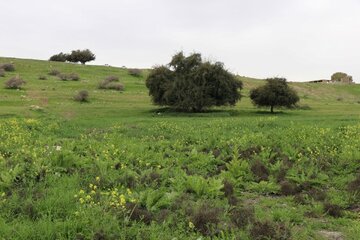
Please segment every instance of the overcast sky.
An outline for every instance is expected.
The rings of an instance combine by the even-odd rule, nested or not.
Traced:
[[[355,81],[360,82],[360,0],[354,0],[140,0],[11,0],[2,2],[0,9],[0,56],[41,59],[47,59],[55,53],[87,48],[93,51],[97,57],[95,64],[109,64],[115,66],[140,67],[151,67],[157,64],[167,64],[174,53],[181,50],[187,54],[195,51],[202,53],[205,58],[224,62],[228,69],[240,75],[263,78],[277,76],[285,77],[292,81],[301,81],[330,78],[331,74],[337,71],[343,71],[353,76]]]

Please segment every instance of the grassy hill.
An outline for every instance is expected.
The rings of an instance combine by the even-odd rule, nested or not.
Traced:
[[[27,60],[8,58],[0,58],[0,63],[13,62],[16,67],[16,72],[8,73],[6,77],[0,79],[3,82],[13,76],[18,75],[28,82],[21,91],[16,91],[0,88],[0,116],[36,116],[40,115],[31,111],[30,106],[35,105],[42,107],[44,111],[43,116],[50,115],[62,118],[77,120],[87,120],[92,121],[95,117],[107,119],[106,121],[115,121],[126,118],[149,117],[158,107],[152,105],[144,83],[147,71],[144,71],[144,76],[139,78],[130,76],[126,69],[103,66],[90,66],[34,60]],[[311,84],[307,83],[290,83],[298,92],[301,98],[300,106],[310,106],[311,110],[292,112],[285,112],[302,117],[307,116],[313,118],[319,118],[323,113],[327,115],[326,119],[330,118],[356,118],[359,113],[353,110],[359,107],[360,97],[360,85]],[[248,97],[248,93],[250,89],[263,84],[263,80],[239,77],[244,82],[243,99],[233,108],[219,108],[225,111],[205,115],[214,117],[226,115],[226,110],[241,116],[256,116],[257,109],[253,107]],[[122,93],[97,89],[98,84],[101,80],[110,75],[120,76],[120,80],[125,86],[126,90]],[[81,81],[60,81],[57,77],[47,75],[51,69],[56,69],[64,73],[78,73]],[[90,103],[86,104],[75,103],[72,98],[78,91],[84,89],[88,90],[90,94]],[[48,80],[38,80],[40,75],[46,76]]]
[[[17,70],[0,79],[0,86],[9,78],[18,75],[28,82],[21,91],[0,88],[0,239],[249,239],[331,239],[337,236],[356,240],[360,234],[360,154],[359,150],[360,142],[360,85],[290,83],[298,92],[301,99],[298,110],[277,110],[279,114],[269,114],[267,109],[260,110],[253,107],[248,96],[250,89],[263,84],[263,80],[239,77],[244,82],[243,97],[235,107],[221,107],[202,113],[177,113],[152,105],[145,85],[146,69],[141,77],[129,76],[127,69],[103,66],[90,66],[34,60],[0,58],[0,63],[13,62]],[[97,89],[99,82],[109,75],[118,76],[125,87],[124,92]],[[78,73],[80,81],[63,81],[47,74],[53,68],[65,73]],[[91,100],[87,103],[74,102],[73,97],[79,90],[89,90]],[[40,75],[46,76],[48,80],[39,80]]]

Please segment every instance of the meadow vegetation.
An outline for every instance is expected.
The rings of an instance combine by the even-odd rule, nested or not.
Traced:
[[[7,79],[21,75],[28,83],[19,90],[0,88],[0,239],[237,239],[324,239],[324,235],[334,232],[342,235],[344,239],[357,239],[360,234],[360,154],[359,150],[360,142],[360,86],[354,85],[288,83],[298,93],[300,100],[294,109],[279,109],[276,114],[269,114],[268,109],[260,110],[253,107],[249,90],[266,84],[263,80],[236,77],[243,82],[242,99],[234,106],[215,107],[199,113],[178,112],[152,105],[144,82],[150,71],[142,70],[141,76],[130,75],[128,70],[104,66],[87,66],[45,61],[0,58],[0,63],[14,62],[15,71],[0,79],[4,83]],[[123,92],[99,90],[99,83],[110,76],[115,76],[127,87]],[[74,95],[85,88],[92,99],[85,105],[74,101]],[[57,76],[61,73],[69,74],[75,72],[79,75],[79,81],[59,81]],[[46,75],[48,80],[41,82],[38,78]],[[56,68],[59,73],[47,75]]]

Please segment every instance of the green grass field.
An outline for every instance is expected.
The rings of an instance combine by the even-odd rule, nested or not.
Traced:
[[[204,113],[177,113],[152,105],[145,86],[146,70],[140,78],[130,76],[126,69],[102,66],[89,66],[34,60],[0,58],[0,63],[13,62],[16,69],[0,79],[0,239],[332,239],[325,234],[341,234],[343,239],[360,239],[360,85],[291,83],[301,98],[298,109],[292,110],[277,109],[277,114],[269,114],[267,109],[255,109],[248,98],[249,89],[264,84],[262,80],[240,77],[244,83],[243,98],[235,107],[216,108]],[[117,75],[125,86],[124,92],[97,89],[98,83],[109,75]],[[22,90],[4,89],[4,82],[16,74],[28,82]],[[47,74],[52,68],[62,72],[79,74],[81,81],[63,81]],[[89,90],[90,99],[88,103],[75,102],[72,97],[80,90]],[[47,76],[47,80],[38,80],[39,75]]]

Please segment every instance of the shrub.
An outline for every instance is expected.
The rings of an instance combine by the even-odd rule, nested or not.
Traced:
[[[78,74],[74,73],[70,73],[69,75],[68,73],[68,79],[73,81],[77,81],[81,79],[80,78]]]
[[[191,221],[194,225],[196,230],[206,236],[212,235],[214,229],[220,221],[220,214],[221,212],[219,208],[215,208],[208,203],[205,203],[193,211],[192,212]]]
[[[118,91],[122,91],[124,90],[124,86],[120,83],[116,83],[112,82],[106,85],[106,89],[110,89]]]
[[[261,86],[250,91],[250,97],[254,105],[261,107],[269,107],[272,114],[274,107],[285,107],[290,108],[294,106],[299,100],[297,93],[291,88],[288,85],[285,78],[269,78],[264,86]]]
[[[109,76],[104,79],[104,80],[100,82],[98,88],[101,89],[111,89],[119,91],[123,91],[124,89],[124,85],[120,83],[118,83],[119,79],[117,76]]]
[[[40,80],[47,80],[47,77],[45,75],[41,75],[37,78]]]
[[[269,171],[266,167],[260,160],[256,160],[251,167],[252,174],[253,173],[256,177],[258,182],[259,181],[267,181],[269,176]]]
[[[0,68],[0,77],[5,77],[5,70]]]
[[[6,82],[5,83],[5,88],[12,89],[21,89],[21,86],[26,83],[25,81],[18,76],[14,77],[10,79]]]
[[[246,227],[249,224],[255,221],[255,212],[254,207],[250,206],[247,207],[242,207],[234,208],[230,213],[230,218],[231,220],[237,227],[242,228]]]
[[[47,74],[53,76],[57,76],[61,74],[61,72],[59,70],[55,69],[51,69],[49,73]]]
[[[63,73],[64,74],[60,74],[58,75],[59,79],[63,80],[64,81],[70,81],[68,80],[74,81],[78,81],[80,78],[78,74],[74,73],[67,74]]]
[[[264,221],[262,222],[259,221],[255,222],[250,230],[250,235],[252,240],[263,240],[267,239],[282,240],[290,239],[291,238],[291,234],[290,230],[287,226],[282,223],[276,223],[269,221]]]
[[[288,181],[284,181],[280,183],[280,188],[281,186],[280,190],[281,194],[286,196],[293,195],[299,192],[298,189],[297,185],[294,183]]]
[[[74,100],[76,101],[83,102],[88,102],[88,100],[89,94],[87,90],[82,90],[78,92],[77,95],[74,96]]]
[[[342,212],[342,208],[338,205],[329,203],[325,203],[324,206],[324,212],[333,217],[338,218],[336,217],[341,217],[343,215]]]
[[[152,98],[154,104],[162,106],[168,106],[177,110],[199,112],[212,106],[235,105],[241,96],[238,90],[242,88],[242,82],[238,81],[235,76],[226,70],[223,64],[218,62],[214,63],[203,61],[200,54],[196,53],[186,57],[180,52],[174,56],[168,66],[163,66],[155,67],[150,73],[146,81],[146,85],[149,90],[149,94]]]
[[[85,64],[87,62],[92,61],[96,59],[96,56],[88,49],[84,50],[74,50],[70,53],[72,54],[67,55],[67,59],[66,60],[70,62],[74,62],[75,63],[80,62],[83,64]]]
[[[119,77],[115,76],[109,76],[105,78],[104,81],[109,82],[118,82],[119,81]]]
[[[56,54],[50,57],[49,61],[65,62],[67,61],[68,56],[69,55],[61,52],[58,54]]]
[[[130,75],[136,77],[140,77],[142,75],[142,71],[139,69],[128,69],[129,76]]]
[[[10,63],[6,63],[4,64],[0,64],[0,69],[3,69],[5,71],[11,72],[15,71],[15,67],[14,64]]]

